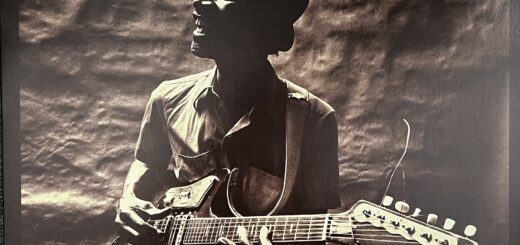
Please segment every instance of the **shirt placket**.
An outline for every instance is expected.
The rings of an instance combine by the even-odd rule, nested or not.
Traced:
[[[254,109],[254,106],[248,113],[244,114],[224,136],[222,140],[221,147],[221,159],[224,166],[222,166],[231,169],[235,167],[239,167],[234,161],[233,163],[229,154],[231,154],[230,150],[233,146],[234,140],[240,132],[242,132],[245,128],[249,127],[251,123],[250,116]],[[236,147],[239,147],[239,145],[235,144]]]

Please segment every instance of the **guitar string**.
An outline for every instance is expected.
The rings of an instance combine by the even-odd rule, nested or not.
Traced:
[[[302,237],[300,238],[305,238],[305,235],[308,239],[309,238],[311,234],[314,235],[312,236],[317,235],[321,236],[323,228],[322,224],[313,224],[311,223],[317,222],[321,223],[323,221],[324,223],[326,217],[318,216],[314,216],[310,219],[308,224],[303,223],[300,225],[304,225],[309,227],[308,230],[310,231],[313,225],[315,226],[318,225],[320,226],[319,231],[320,229],[320,232],[314,234],[310,233],[300,232],[299,231],[295,232],[295,238],[301,239],[298,237],[298,233],[302,233]],[[298,222],[298,218],[300,218],[299,222],[300,221],[305,221],[305,219],[301,219],[302,216],[285,216],[287,221],[289,220],[294,221],[294,217]],[[203,233],[191,232],[192,238],[191,240],[200,240],[199,238],[202,234]],[[258,222],[264,221],[265,225],[266,224],[270,221],[270,219],[266,217],[264,218],[264,217],[256,220],[256,224],[253,224],[254,225],[259,226]],[[236,219],[234,222],[229,222],[224,224],[228,230],[225,234],[229,234],[231,228],[235,228],[229,224],[233,223],[238,223]],[[207,224],[201,221],[203,220],[197,220],[199,221],[197,225],[205,225]],[[337,223],[338,221],[341,222],[348,222],[349,224],[353,223],[346,220],[345,221],[339,220],[333,220]],[[253,232],[253,230],[252,230],[248,233],[252,233],[254,234],[254,238],[256,238],[257,232]],[[209,218],[210,221],[216,220],[218,219],[213,218]],[[245,220],[241,220],[240,224],[243,225]],[[335,218],[339,217],[347,219],[345,218],[347,217],[342,216],[338,216]],[[187,235],[190,235],[189,228],[186,230],[188,230]],[[314,218],[315,217],[320,218],[316,220],[313,220]],[[217,226],[213,227],[210,227],[213,229],[219,227]],[[252,221],[253,220],[249,220],[251,225],[253,222]],[[189,221],[198,221],[196,220],[186,220]],[[287,225],[282,225],[286,228],[287,228]],[[204,232],[205,235],[209,232]],[[216,235],[212,232],[211,236],[212,235]],[[173,229],[176,229],[177,227],[173,227]],[[274,225],[277,226],[283,226],[281,225]],[[368,226],[374,226],[372,225],[365,225]],[[334,215],[330,215],[331,218]],[[233,217],[229,218],[233,220]],[[163,220],[164,223],[167,220]],[[359,223],[361,223],[357,221],[353,221]],[[194,222],[190,225],[192,225],[196,222]],[[216,225],[219,222],[215,222]],[[271,228],[273,225],[275,224],[271,224]],[[276,217],[280,218],[280,216]],[[358,229],[356,230],[360,230],[362,229]],[[178,226],[180,225],[180,221],[179,224]],[[277,220],[274,221],[277,222]]]
[[[277,234],[273,236],[273,240],[291,241],[292,240],[298,241],[305,240],[312,240],[316,238],[322,239],[322,232],[316,233],[311,233],[305,234],[304,233],[293,236],[292,235],[287,238],[284,238],[283,234]],[[213,234],[214,235],[209,238],[192,237],[191,239],[186,239],[187,242],[192,241],[215,241],[219,238],[216,237],[227,237],[233,239],[238,238],[238,234],[226,235],[221,235],[221,236]],[[383,235],[376,233],[355,233],[354,236],[357,237],[362,237],[367,236],[373,238],[386,238],[390,237],[397,238],[402,238],[402,236],[396,235]],[[255,236],[250,240],[257,241],[257,236]],[[332,238],[336,236],[329,235],[328,237]],[[384,231],[379,231],[382,232]]]
[[[407,127],[407,131],[405,147],[403,152],[398,162],[394,167],[387,185],[380,203],[379,206],[382,206],[383,204],[384,197],[386,196],[390,187],[395,173],[400,165],[406,154],[409,143],[410,135],[410,126],[407,120],[403,118],[403,120]],[[403,173],[404,175],[404,171],[403,169]]]
[[[273,222],[269,222],[269,220],[263,220],[264,222],[251,222],[246,225],[245,222],[241,222],[237,221],[224,223],[220,222],[217,222],[210,224],[206,222],[193,222],[193,220],[188,220],[187,224],[187,228],[188,232],[210,225],[214,227],[224,226],[224,228],[234,228],[238,225],[249,226],[259,226],[263,223],[267,226],[276,228],[281,226],[286,228],[291,226],[284,224],[277,224],[276,225],[277,221]],[[307,224],[304,219],[299,221],[302,223],[297,225],[311,228],[313,226],[318,226],[321,230],[323,225],[322,223],[326,220],[308,220]],[[340,223],[348,224],[352,223],[349,221],[334,220],[335,224],[342,224]],[[359,226],[374,226],[369,224],[364,224],[362,225],[356,225]],[[174,229],[176,228],[178,227],[174,227]],[[206,233],[206,231],[203,232]],[[293,226],[294,228],[294,223]]]
[[[314,236],[315,235],[317,235],[318,238],[321,238],[322,234],[321,230],[319,233],[316,233],[312,234],[313,233],[306,234],[307,233],[301,232],[296,232],[298,233],[302,233],[301,235],[297,234],[295,235],[293,240],[299,240],[309,238],[311,234]],[[369,235],[377,237],[377,236],[382,237],[400,237],[398,238],[402,237],[398,235],[391,235],[371,234],[367,234],[363,233],[361,234],[357,234],[357,236]],[[197,239],[191,239],[197,241],[202,241],[202,240],[195,237]],[[375,230],[381,232],[386,231],[384,230]],[[364,229],[359,229],[355,231],[361,231]],[[370,229],[367,231],[374,231],[374,229]],[[256,236],[255,235],[254,240],[256,240]],[[233,239],[235,236],[237,235],[233,235]],[[288,240],[290,239],[286,239],[284,240]]]
[[[334,218],[334,220],[349,219],[350,217],[354,218],[359,217],[365,215],[365,214],[352,215],[346,216],[343,214],[319,214],[317,215],[288,215],[282,216],[284,215],[278,216],[258,216],[236,217],[220,217],[216,218],[210,217],[195,217],[188,219],[191,222],[197,221],[214,220],[250,220],[257,219],[257,221],[262,220],[277,220],[281,219],[292,220],[298,220],[298,219],[302,220],[319,218],[316,220],[323,220],[331,218]],[[152,222],[159,221],[159,222],[168,220],[166,217],[162,219],[150,219],[147,221]]]
[[[273,240],[293,241],[306,240],[314,240],[315,238],[322,239],[322,233],[321,232],[317,233],[313,233],[291,236],[291,238],[285,238],[279,239],[280,237],[284,237],[280,234],[273,236]],[[402,238],[402,236],[396,235],[389,235],[385,234],[385,235],[370,233],[358,233],[353,235],[356,237],[361,238],[365,237],[376,238]],[[221,236],[215,236],[214,240],[212,235],[211,239],[202,239],[198,237],[193,238],[184,240],[187,242],[196,242],[211,241],[215,241],[219,238],[216,237],[223,237]],[[223,236],[233,240],[238,239],[238,235],[234,234],[230,236]],[[253,241],[257,241],[256,236],[250,239]],[[330,236],[329,234],[328,238],[333,238],[338,236]],[[278,235],[278,239],[277,238]]]
[[[421,243],[414,241],[398,241],[396,240],[378,239],[358,237],[351,238],[353,237],[344,237],[340,238],[331,238],[327,241],[339,241],[350,240],[369,241],[379,243],[390,243],[409,244],[421,244]],[[216,244],[219,242],[215,241],[210,241],[206,242],[202,241],[184,241],[184,244]],[[229,239],[232,241],[236,243],[240,243],[242,241],[239,239]],[[288,240],[284,242],[291,242],[293,241],[298,242],[294,240]],[[322,241],[321,239],[319,240],[307,240],[310,241]],[[254,242],[256,241],[251,241]]]
[[[209,233],[214,234],[215,229],[219,230],[227,229],[227,231],[222,233],[229,234],[231,229],[237,228],[237,224],[240,225],[244,225],[244,223],[235,223],[234,224],[228,223],[224,224],[220,223],[209,224],[203,223],[198,224],[188,223],[186,230],[187,235],[197,236],[206,235]],[[321,221],[318,223],[302,223],[298,225],[301,227],[294,227],[296,231],[291,233],[305,233],[304,229],[305,230],[309,231],[318,229],[316,230],[323,231],[323,225]],[[278,225],[273,223],[269,224],[264,222],[264,226],[268,226],[270,228],[275,232],[279,226],[284,228],[281,230],[287,230],[290,226],[283,224]],[[262,224],[254,224],[252,225],[245,225],[249,228],[249,233],[256,234],[258,228]],[[359,224],[354,226],[357,227],[369,226],[373,227],[373,225],[367,224]],[[172,230],[177,230],[179,225],[175,225],[177,226],[172,227]],[[336,221],[336,224],[341,224],[341,220],[340,222]],[[349,224],[353,226],[350,222],[343,224]],[[201,230],[202,227],[207,227],[203,230]]]
[[[279,219],[284,219],[288,221],[301,220],[299,221],[313,220],[311,221],[319,220],[323,221],[327,219],[334,218],[332,221],[336,221],[344,219],[349,220],[350,218],[354,218],[362,216],[366,216],[365,214],[361,214],[345,216],[344,214],[319,214],[317,215],[297,215],[275,216],[258,216],[236,217],[220,217],[216,218],[208,217],[194,217],[188,220],[189,222],[206,221],[220,220],[224,223],[224,220],[233,220],[234,222],[246,220],[249,221],[255,219],[257,221],[261,221],[270,220],[278,222]],[[166,217],[162,219],[149,219],[148,222],[162,221],[166,221]]]
[[[215,225],[220,226],[226,226],[224,227],[240,225],[245,226],[260,226],[263,222],[264,226],[279,226],[290,227],[289,223],[285,224],[277,224],[279,223],[290,222],[288,221],[295,222],[293,221],[302,222],[297,226],[303,225],[307,226],[312,225],[322,226],[326,219],[316,219],[318,220],[310,219],[287,219],[278,221],[278,219],[274,220],[270,219],[261,219],[254,221],[247,219],[237,218],[236,220],[232,220],[229,222],[216,222]],[[191,220],[187,222],[191,229],[193,227],[196,229],[202,226],[206,226],[210,224],[204,221],[206,220]],[[334,224],[343,223],[351,224],[350,220],[335,219],[330,221],[334,223]],[[369,226],[374,226],[372,225],[366,224]],[[355,219],[354,222],[358,222]],[[217,219],[211,219],[214,220],[219,220]]]
[[[327,237],[326,241],[333,241],[337,239],[352,239],[361,240],[366,239],[379,240],[383,241],[383,237],[385,241],[389,241],[385,239],[394,238],[399,238],[404,239],[403,237],[396,235],[386,235],[364,234],[356,234],[352,237],[331,236]],[[277,239],[272,239],[275,241],[282,241],[286,242],[297,241],[311,241],[316,240],[323,241],[322,235],[314,236],[315,235],[307,237],[296,237],[292,239],[283,239],[285,240]],[[216,243],[219,239],[198,239],[184,240],[183,238],[183,242],[187,244],[194,243]],[[235,236],[228,237],[229,240],[234,241],[240,241],[239,236],[235,234]],[[404,241],[395,241],[393,242],[399,242],[416,243],[418,242]],[[248,238],[253,242],[259,241],[256,239]]]
[[[312,224],[316,222],[322,223],[326,221],[326,217],[320,216],[315,216],[308,218],[302,219],[303,216],[284,216],[286,219],[286,221],[295,221],[295,220],[300,222],[308,220],[310,222],[306,224],[304,223],[300,224],[303,226],[308,226],[310,231],[313,226],[321,226],[317,229],[321,232],[310,232],[306,233],[297,231],[294,236],[294,239],[299,239],[297,240],[305,239],[309,240],[312,235],[312,239],[317,238],[322,241],[323,224]],[[240,225],[244,225],[246,221],[249,225],[254,225],[257,227],[262,223],[267,224],[274,218],[274,222],[278,222],[278,218],[283,216],[277,216],[275,217],[263,217],[253,222],[253,219],[249,220],[243,219],[242,222],[236,222],[239,220],[234,217],[230,217],[227,221],[234,221],[225,223],[221,222],[214,222],[214,225],[210,228],[213,229],[218,230],[218,225],[225,225],[227,229],[226,235],[229,235],[230,230],[235,227],[229,225],[232,223],[236,226],[236,223],[240,223]],[[356,220],[351,220],[347,217],[339,215],[329,215],[329,217],[337,219],[331,219],[329,222],[335,221],[335,224],[349,224],[355,227],[368,226],[374,227],[374,225],[366,224]],[[200,226],[204,226],[208,224],[202,221],[216,221],[220,219],[214,218],[207,218],[204,220],[187,220],[186,226],[189,221],[191,226],[195,225]],[[203,233],[192,232],[194,231],[192,229],[190,241],[195,241],[200,242],[208,239],[201,239]],[[371,235],[377,237],[388,237],[388,235],[374,234],[365,234],[353,234],[357,237],[363,236],[365,235],[369,236]],[[218,234],[212,231],[211,234],[212,235],[210,241],[214,241],[215,244],[219,236]],[[247,233],[255,233],[253,238],[256,242],[257,228],[254,232],[252,229]],[[378,220],[383,223],[386,222],[376,217],[369,218]],[[190,228],[188,226],[186,235],[190,235]],[[176,222],[179,223],[172,229],[176,230],[180,224],[180,222]],[[275,226],[283,226],[285,229],[289,226],[280,224]],[[237,237],[235,230],[232,238]],[[361,231],[364,229],[354,229],[354,231]],[[163,223],[168,221],[163,219],[161,222]],[[377,241],[377,239],[368,239],[372,241]],[[376,230],[376,231],[383,232],[386,230]],[[284,241],[289,241],[291,240],[283,238]],[[357,225],[353,225],[353,223],[362,223]],[[387,240],[382,240],[382,242],[387,242]],[[276,224],[271,224],[269,225],[273,226]],[[315,217],[319,219],[314,220]],[[292,237],[294,235],[288,235]],[[371,229],[370,231],[375,231]]]
[[[310,233],[309,234],[295,235],[293,239],[276,239],[276,235],[273,236],[274,240],[294,241],[305,240],[310,241],[308,240],[315,240],[313,239],[317,238],[322,241],[322,233],[320,232],[318,233],[313,233],[315,234]],[[364,238],[368,237],[373,240],[375,236],[375,238],[402,238],[402,236],[397,235],[393,235],[383,234],[385,235],[370,233],[358,233],[353,235],[355,236],[353,237],[361,238],[366,237]],[[355,231],[370,231],[385,232],[385,230],[363,229],[359,229]],[[207,240],[208,239],[192,239],[185,242],[203,242]],[[238,242],[238,235],[233,235],[230,237],[228,236],[229,239],[233,241],[237,240]],[[330,236],[329,234],[328,238],[333,240],[336,236]],[[249,238],[253,241],[257,241],[256,236],[253,238]],[[209,241],[217,241],[214,239],[209,239]],[[282,234],[277,234],[278,236],[282,236]],[[312,239],[311,238],[311,234],[312,234]],[[236,237],[237,239],[234,238]]]

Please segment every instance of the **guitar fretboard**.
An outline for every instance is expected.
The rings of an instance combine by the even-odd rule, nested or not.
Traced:
[[[310,215],[276,216],[246,217],[214,218],[192,218],[186,221],[183,231],[182,240],[184,244],[216,244],[220,237],[224,237],[237,243],[241,242],[237,232],[238,226],[243,226],[247,231],[249,240],[254,243],[259,241],[260,229],[264,226],[268,228],[271,233],[271,241],[276,242],[317,241],[325,241],[327,234],[328,215]],[[171,229],[174,232],[179,229],[181,222],[174,220]],[[169,221],[165,220],[154,225],[159,228],[166,228]]]

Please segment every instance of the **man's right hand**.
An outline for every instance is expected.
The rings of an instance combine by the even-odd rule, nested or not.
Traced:
[[[119,225],[122,232],[121,236],[127,237],[131,240],[139,240],[143,238],[148,234],[152,234],[158,231],[151,225],[146,222],[149,217],[160,213],[164,210],[157,209],[151,202],[140,199],[134,196],[125,196],[120,199],[115,222]]]

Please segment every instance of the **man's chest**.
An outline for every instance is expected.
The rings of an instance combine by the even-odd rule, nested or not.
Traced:
[[[267,111],[260,107],[254,108],[242,116],[238,121],[231,119],[228,113],[220,107],[214,105],[198,111],[188,107],[165,108],[165,115],[169,142],[173,154],[169,164],[176,173],[180,181],[192,182],[208,174],[215,169],[224,167],[231,168],[237,167],[245,169],[252,166],[275,176],[282,176],[284,169],[285,141],[285,118],[282,110],[275,110]]]

